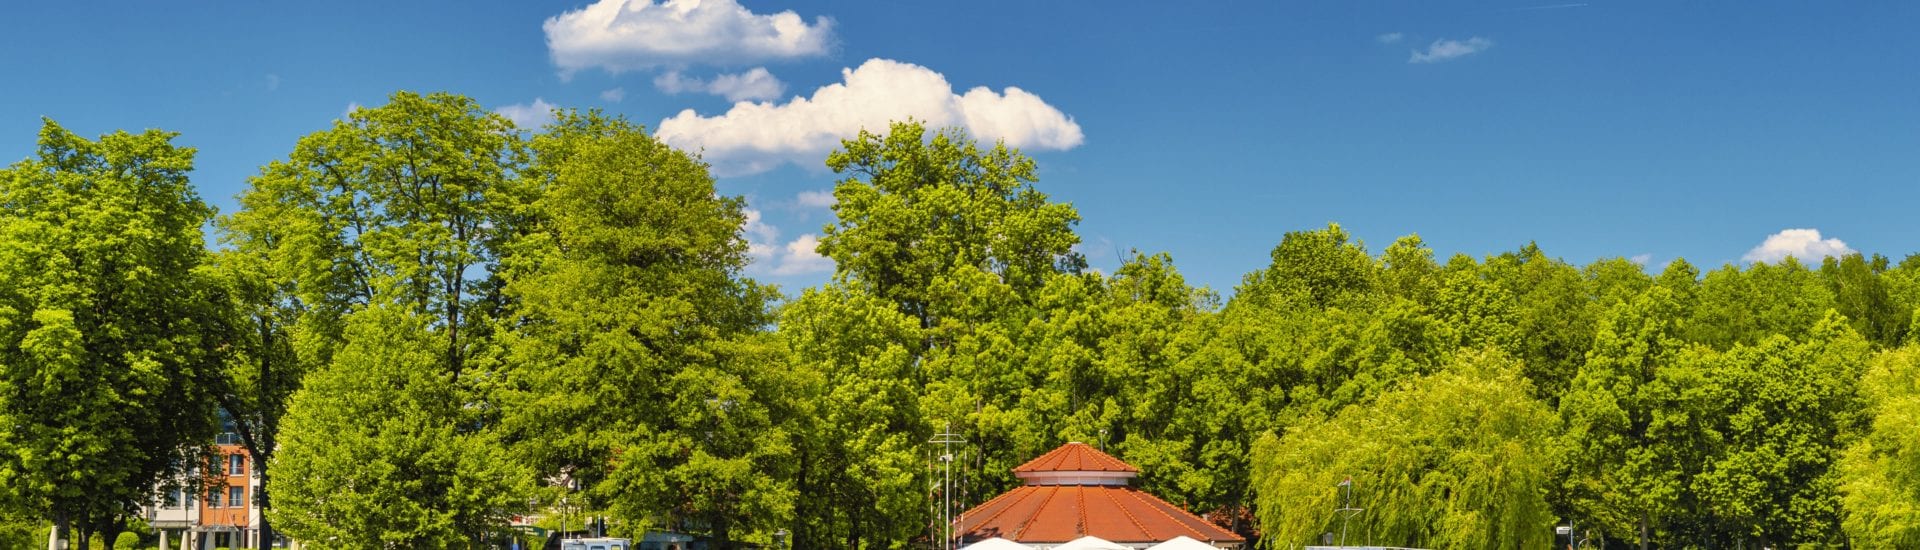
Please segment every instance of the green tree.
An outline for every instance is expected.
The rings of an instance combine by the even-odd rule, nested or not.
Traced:
[[[1867,402],[1870,427],[1862,437],[1848,448],[1839,466],[1845,531],[1856,547],[1902,548],[1920,546],[1920,432],[1912,428],[1920,422],[1920,348],[1910,345],[1876,354],[1862,379],[1860,389]]]
[[[1699,285],[1695,307],[1684,330],[1686,339],[1725,350],[1736,344],[1754,344],[1776,334],[1797,340],[1804,339],[1826,311],[1836,307],[1832,293],[1816,274],[1790,257],[1776,264],[1756,263],[1744,270],[1730,264],[1707,274]]]
[[[1522,360],[1524,370],[1542,399],[1555,407],[1583,363],[1593,341],[1596,320],[1606,309],[1590,297],[1590,285],[1579,269],[1560,260],[1549,258],[1536,246],[1530,243],[1518,251],[1495,256],[1486,262],[1486,276],[1500,284],[1515,301],[1515,329],[1520,336],[1513,354]]]
[[[738,540],[763,542],[791,517],[796,384],[777,345],[760,332],[772,320],[768,305],[774,290],[738,276],[746,262],[741,199],[717,196],[704,164],[651,138],[641,127],[594,113],[565,113],[531,144],[537,155],[527,172],[545,191],[533,205],[526,237],[515,243],[504,294],[517,305],[510,333],[502,335],[515,392],[506,415],[519,454],[545,476],[566,475],[579,482],[589,503],[635,529],[657,520],[675,529],[707,532],[726,547]]]
[[[835,187],[837,224],[826,226],[819,253],[836,260],[836,279],[898,303],[902,311],[919,319],[925,328],[939,322],[931,310],[936,277],[949,276],[954,266],[971,266],[993,273],[997,279],[1023,293],[1040,287],[1049,272],[1079,270],[1085,262],[1072,248],[1080,239],[1071,229],[1081,218],[1071,205],[1049,202],[1048,197],[1034,188],[1035,162],[1001,143],[984,151],[960,129],[940,130],[929,136],[920,122],[893,123],[885,136],[863,131],[831,154],[825,164],[835,172],[849,176]]]
[[[279,448],[279,430],[290,401],[310,367],[309,361],[303,361],[296,349],[301,306],[287,296],[262,257],[245,250],[229,249],[214,253],[203,272],[217,291],[208,295],[207,305],[212,311],[211,335],[222,352],[223,369],[207,379],[208,394],[225,414],[224,418],[254,462],[252,470],[259,479],[254,498],[262,508],[271,508],[269,464]],[[272,546],[275,536],[271,522],[264,519],[259,523],[258,547],[263,550]]]
[[[1695,424],[1686,403],[1675,403],[1676,397],[1691,395],[1675,380],[1698,380],[1697,369],[1673,370],[1685,345],[1675,335],[1681,310],[1666,288],[1652,287],[1635,299],[1613,306],[1601,323],[1585,365],[1573,381],[1571,391],[1561,399],[1559,412],[1565,427],[1568,458],[1563,464],[1563,489],[1576,517],[1616,535],[1636,533],[1643,547],[1652,541],[1655,530],[1677,507],[1687,482],[1674,453],[1688,451],[1682,443],[1695,433],[1685,429]]]
[[[523,232],[525,211],[532,192],[518,175],[525,164],[525,149],[511,123],[462,96],[399,92],[382,107],[357,109],[328,129],[301,138],[287,159],[267,164],[239,197],[242,209],[221,222],[235,259],[225,264],[247,304],[234,312],[235,372],[257,371],[264,365],[286,375],[341,367],[333,355],[346,344],[348,318],[367,307],[395,308],[426,320],[437,343],[437,364],[408,363],[432,371],[414,374],[444,376],[476,418],[464,428],[478,433],[492,429],[499,411],[490,394],[499,377],[472,369],[475,359],[488,357],[493,322],[507,307],[496,273],[507,244]],[[280,465],[325,459],[314,448],[283,445],[275,452],[261,444],[275,429],[276,402],[290,387],[248,385],[287,378],[271,374],[266,377],[232,377],[233,416],[256,433],[249,443],[274,456],[262,473]],[[307,412],[295,410],[302,400],[294,399],[283,414],[321,425],[358,419],[324,419],[318,415],[353,412],[353,407],[324,404],[325,399],[346,397],[308,391]],[[313,496],[318,488],[353,489],[354,485],[327,486],[321,478],[268,477],[301,486],[288,489]],[[267,517],[277,521],[279,504],[270,498],[278,483],[260,489]],[[490,511],[437,509],[433,512],[477,520],[493,517]],[[326,510],[288,510],[287,517],[312,517]],[[325,540],[318,532],[289,531],[298,539]],[[324,463],[292,466],[303,471],[324,471]],[[376,500],[343,498],[337,501],[373,505]],[[437,499],[432,505],[454,505],[469,501]],[[420,465],[453,467],[452,463],[428,461]],[[491,441],[475,432],[468,441]],[[311,521],[303,528],[322,529]]]
[[[267,513],[294,538],[330,548],[481,548],[503,536],[510,514],[524,512],[533,479],[509,458],[491,430],[475,429],[484,416],[471,392],[459,387],[444,366],[444,328],[432,326],[436,319],[393,305],[374,305],[348,316],[344,343],[329,364],[311,374],[295,395],[281,431],[281,447],[273,465],[283,480],[277,496],[279,504]]]
[[[1839,476],[1834,467],[1848,441],[1862,429],[1858,384],[1868,356],[1868,344],[1848,327],[1845,317],[1831,311],[1803,342],[1795,342],[1777,335],[1753,346],[1739,346],[1726,352],[1711,376],[1723,405],[1709,416],[1725,447],[1710,458],[1691,485],[1691,492],[1702,506],[1690,514],[1703,532],[1701,539],[1720,538],[1730,543],[1749,541],[1763,547],[1841,544]]]
[[[927,426],[950,424],[969,441],[959,501],[985,498],[1014,483],[1010,468],[1058,443],[1058,419],[1045,418],[1040,411],[1056,410],[1071,396],[1064,386],[1047,384],[1049,373],[1030,361],[1025,346],[1041,343],[1044,332],[1034,329],[1051,314],[1037,305],[1049,285],[1067,284],[1085,265],[1073,248],[1080,240],[1071,227],[1080,219],[1071,205],[1052,202],[1034,187],[1034,162],[1001,143],[985,150],[959,130],[927,131],[919,122],[894,123],[885,136],[863,132],[830,155],[826,165],[846,177],[835,188],[837,223],[827,227],[818,252],[836,261],[835,281],[850,291],[886,300],[919,324],[922,341],[909,350],[925,381],[920,402]]]
[[[1533,398],[1517,362],[1495,350],[1463,352],[1448,369],[1404,383],[1370,403],[1350,407],[1326,420],[1309,421],[1281,436],[1266,434],[1253,446],[1253,479],[1264,538],[1270,547],[1315,543],[1323,532],[1346,532],[1348,544],[1451,548],[1535,548],[1548,544],[1553,520],[1544,500],[1552,472],[1550,446],[1557,422],[1551,410]],[[1351,482],[1354,506],[1366,511],[1346,517],[1332,510],[1343,506],[1340,484]]]
[[[1362,307],[1375,298],[1379,290],[1379,268],[1363,246],[1337,224],[1330,223],[1325,230],[1288,232],[1270,253],[1272,262],[1268,268],[1249,276],[1242,286],[1249,290],[1301,300],[1307,305],[1320,309],[1335,307],[1351,308]]]
[[[119,131],[88,141],[47,120],[40,133],[37,155],[0,172],[0,426],[0,498],[54,521],[64,539],[74,526],[86,531],[114,531],[157,484],[181,475],[213,433],[214,416],[200,384],[217,363],[208,340],[210,286],[199,270],[206,255],[200,229],[213,214],[188,184],[194,150],[173,144],[174,134],[151,130],[137,135]]]
[[[927,380],[915,363],[920,331],[917,320],[899,311],[893,302],[834,284],[807,290],[782,310],[779,332],[787,342],[796,370],[805,374],[811,412],[795,456],[800,468],[793,545],[797,548],[901,548],[922,534],[930,519],[925,492],[925,443],[933,433],[921,408],[920,389]]]
[[[1839,258],[1826,257],[1820,271],[1833,295],[1836,309],[1850,321],[1855,331],[1877,345],[1888,346],[1897,345],[1903,338],[1910,322],[1910,309],[1901,306],[1895,299],[1882,273],[1886,270],[1887,259],[1876,255],[1871,263],[1858,252]]]

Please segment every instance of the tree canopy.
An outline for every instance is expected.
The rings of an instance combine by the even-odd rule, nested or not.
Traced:
[[[1599,548],[1900,547],[1920,544],[1920,443],[1912,437],[1920,375],[1920,257],[1846,256],[1718,266],[1645,266],[1620,257],[1571,264],[1528,242],[1508,252],[1440,257],[1416,234],[1376,251],[1338,223],[1284,232],[1262,265],[1227,292],[1191,285],[1170,254],[1134,250],[1097,270],[1079,253],[1078,209],[1043,192],[1036,162],[1015,149],[909,120],[847,138],[825,159],[837,199],[817,252],[835,263],[830,281],[787,292],[750,278],[746,199],[722,193],[704,162],[616,115],[561,110],[544,128],[521,128],[463,96],[402,92],[307,136],[248,180],[237,211],[216,218],[188,182],[194,152],[167,132],[111,133],[90,141],[47,121],[32,156],[0,171],[0,515],[0,540],[31,535],[24,521],[112,534],[165,484],[185,484],[224,423],[255,457],[265,518],[294,538],[326,548],[468,548],[504,544],[518,525],[589,516],[618,536],[670,529],[703,537],[712,547],[913,548],[940,537],[939,500],[970,508],[1018,484],[1010,469],[1069,440],[1093,443],[1143,470],[1134,485],[1271,548],[1295,547],[1344,529],[1349,543],[1453,548],[1558,546],[1557,524]],[[936,484],[935,434],[955,435],[953,485]]]

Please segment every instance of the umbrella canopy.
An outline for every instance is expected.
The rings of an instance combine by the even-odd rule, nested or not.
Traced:
[[[995,537],[987,539],[965,546],[960,550],[1031,550],[1032,547],[1016,542],[1002,538]]]
[[[1184,536],[1180,536],[1148,548],[1148,550],[1216,550],[1215,546]]]
[[[1085,536],[1054,547],[1054,550],[1129,550],[1129,548],[1094,536]]]

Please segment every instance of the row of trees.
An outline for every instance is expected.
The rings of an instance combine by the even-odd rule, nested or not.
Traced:
[[[82,139],[48,121],[35,156],[0,172],[0,436],[0,516],[27,516],[64,530],[114,532],[168,483],[188,485],[223,417],[257,459],[269,524],[299,539],[327,548],[458,548],[498,543],[517,514],[604,516],[617,533],[664,528],[705,534],[724,546],[774,542],[809,548],[901,548],[936,538],[930,436],[948,428],[966,438],[954,499],[972,505],[1016,484],[1010,468],[1067,440],[1095,441],[1145,471],[1137,484],[1276,548],[1296,547],[1335,530],[1374,545],[1538,548],[1566,521],[1582,536],[1613,547],[1908,546],[1920,544],[1920,358],[1911,311],[1920,304],[1920,261],[1859,257],[1698,270],[1677,260],[1656,276],[1620,258],[1574,267],[1529,245],[1511,253],[1437,261],[1417,236],[1400,239],[1376,256],[1337,226],[1285,234],[1266,268],[1247,275],[1229,300],[1186,283],[1166,254],[1134,254],[1110,274],[1090,269],[1077,251],[1077,211],[1037,191],[1034,162],[1015,151],[907,122],[845,140],[826,165],[843,176],[819,251],[837,265],[831,282],[788,296],[744,276],[743,201],[718,195],[704,165],[622,119],[572,111],[529,133],[461,96],[400,93],[309,136],[250,180],[237,212],[216,217],[187,183],[193,152],[160,131]],[[1346,479],[1363,514],[1334,514]]]

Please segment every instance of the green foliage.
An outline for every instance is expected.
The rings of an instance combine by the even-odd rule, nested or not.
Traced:
[[[1874,343],[1885,346],[1898,345],[1908,328],[1910,311],[1896,302],[1887,282],[1880,274],[1886,270],[1886,259],[1877,256],[1871,265],[1860,253],[1852,253],[1840,258],[1826,258],[1820,270],[1833,294],[1836,309],[1850,320],[1855,331]]]
[[[567,475],[579,482],[589,506],[636,527],[657,520],[676,530],[705,531],[720,540],[765,540],[790,518],[794,499],[792,426],[797,389],[776,343],[762,334],[772,290],[736,276],[745,263],[740,199],[717,197],[704,164],[653,139],[637,126],[595,114],[566,113],[532,143],[539,156],[529,171],[546,191],[531,207],[526,236],[514,243],[504,293],[518,305],[515,325],[503,336],[506,368],[514,387],[504,422],[515,435],[515,451],[545,476]]]
[[[1111,275],[1090,270],[1077,252],[1079,212],[1039,191],[1035,163],[1016,150],[908,121],[844,141],[826,162],[842,179],[819,252],[836,262],[833,281],[787,300],[746,276],[743,199],[721,196],[699,158],[670,149],[624,119],[570,111],[530,134],[464,96],[403,93],[308,136],[251,180],[210,254],[199,232],[212,214],[186,184],[193,154],[160,131],[83,139],[47,122],[36,156],[0,172],[0,425],[0,517],[55,518],[80,530],[108,534],[156,483],[174,479],[211,434],[215,402],[258,457],[267,517],[307,543],[337,548],[464,548],[498,541],[510,513],[557,513],[556,498],[629,534],[656,526],[710,535],[722,546],[765,545],[783,528],[804,548],[908,548],[928,532],[931,496],[974,505],[1017,483],[1007,470],[1068,440],[1094,443],[1143,469],[1136,485],[1279,548],[1331,531],[1334,484],[1352,475],[1366,513],[1353,517],[1355,534],[1369,543],[1461,547],[1539,547],[1563,517],[1607,536],[1668,547],[1909,546],[1920,544],[1920,461],[1914,460],[1920,255],[1893,265],[1881,256],[1699,269],[1678,259],[1654,274],[1620,257],[1574,266],[1530,245],[1482,258],[1456,254],[1442,265],[1418,235],[1399,238],[1377,256],[1339,225],[1287,233],[1227,301],[1186,283],[1169,255],[1133,252]],[[960,435],[954,495],[931,494],[929,438],[947,428]],[[0,547],[27,533],[0,527]]]
[[[120,131],[89,141],[47,121],[41,131],[37,155],[0,172],[0,426],[0,508],[13,506],[67,525],[102,526],[143,500],[150,487],[182,471],[199,445],[212,437],[213,415],[201,382],[215,363],[206,303],[212,290],[199,270],[206,253],[200,229],[212,214],[187,183],[195,150],[173,145],[173,134],[156,131],[133,134]]]
[[[352,541],[354,547],[395,543],[440,546],[482,540],[504,526],[505,503],[522,503],[524,477],[504,459],[493,432],[498,415],[489,331],[507,308],[495,273],[509,243],[522,232],[529,191],[520,175],[526,151],[509,122],[465,97],[400,92],[384,107],[356,110],[333,127],[302,138],[287,159],[266,165],[239,199],[243,209],[221,223],[235,252],[222,263],[237,293],[268,301],[236,310],[234,371],[264,372],[255,378],[236,377],[234,412],[262,432],[250,445],[282,432],[269,469],[287,467],[285,499],[273,501],[270,517],[299,539]],[[364,326],[380,320],[408,323],[375,339],[353,339],[354,317]],[[363,369],[380,369],[391,386],[369,387],[351,377]],[[383,465],[399,479],[363,479],[366,464]],[[310,371],[290,402],[283,400],[294,389],[279,376]],[[334,430],[356,442],[349,450],[323,445]],[[362,326],[360,335],[370,338],[380,331]]]
[[[926,486],[923,442],[933,433],[921,408],[920,389],[926,378],[913,362],[920,342],[918,321],[898,311],[894,302],[831,284],[804,292],[782,310],[780,326],[798,373],[804,373],[809,412],[796,458],[801,465],[797,486],[795,544],[813,547],[900,547],[922,532],[930,519],[923,493]]]
[[[1495,350],[1464,352],[1445,370],[1396,386],[1371,403],[1350,407],[1326,420],[1307,421],[1283,436],[1265,435],[1254,446],[1253,480],[1261,523],[1269,548],[1316,543],[1323,532],[1347,532],[1349,544],[1447,548],[1536,548],[1548,543],[1554,519],[1542,498],[1551,483],[1551,445],[1557,422],[1551,410],[1531,396],[1517,362]],[[1340,482],[1352,481],[1353,506],[1365,510],[1348,518],[1330,511],[1342,507]]]
[[[1272,263],[1266,270],[1249,276],[1241,291],[1283,296],[1318,309],[1362,306],[1378,291],[1378,270],[1374,261],[1360,244],[1337,224],[1331,224],[1323,231],[1288,232],[1271,253]]]
[[[1827,310],[1835,308],[1834,296],[1815,273],[1790,257],[1777,264],[1756,263],[1744,270],[1728,265],[1707,274],[1701,281],[1696,305],[1686,329],[1687,339],[1724,349],[1736,344],[1754,344],[1776,333],[1794,339],[1804,338]]]
[[[502,532],[509,514],[523,511],[533,478],[511,461],[493,433],[478,422],[482,416],[477,396],[455,384],[443,367],[442,328],[430,325],[432,319],[394,306],[372,306],[348,317],[346,340],[331,363],[310,375],[294,399],[283,429],[282,446],[272,466],[280,476],[279,505],[267,512],[290,536],[339,548],[449,548],[481,543]]]
[[[132,550],[140,548],[141,536],[133,532],[123,531],[114,537],[114,542],[112,548],[127,550]]]
[[[1856,546],[1896,548],[1920,546],[1920,431],[1913,428],[1920,423],[1920,349],[1911,345],[1878,353],[1862,380],[1861,391],[1868,403],[1872,424],[1861,439],[1849,446],[1841,463],[1842,481],[1840,487],[1845,514],[1844,529]]]
[[[1071,229],[1080,217],[1070,205],[1054,203],[1034,188],[1035,162],[1001,143],[984,151],[960,129],[940,130],[930,137],[920,122],[893,123],[885,136],[863,131],[831,154],[825,164],[837,173],[849,176],[835,187],[837,224],[826,226],[819,253],[836,260],[838,280],[893,301],[928,328],[939,321],[933,310],[940,278],[950,278],[956,267],[965,266],[986,271],[1016,292],[1029,292],[1044,284],[1047,273],[1078,270],[1085,262],[1072,248],[1080,239]]]
[[[9,549],[29,549],[38,546],[44,546],[46,542],[46,528],[45,524],[14,513],[0,513],[0,548]]]

